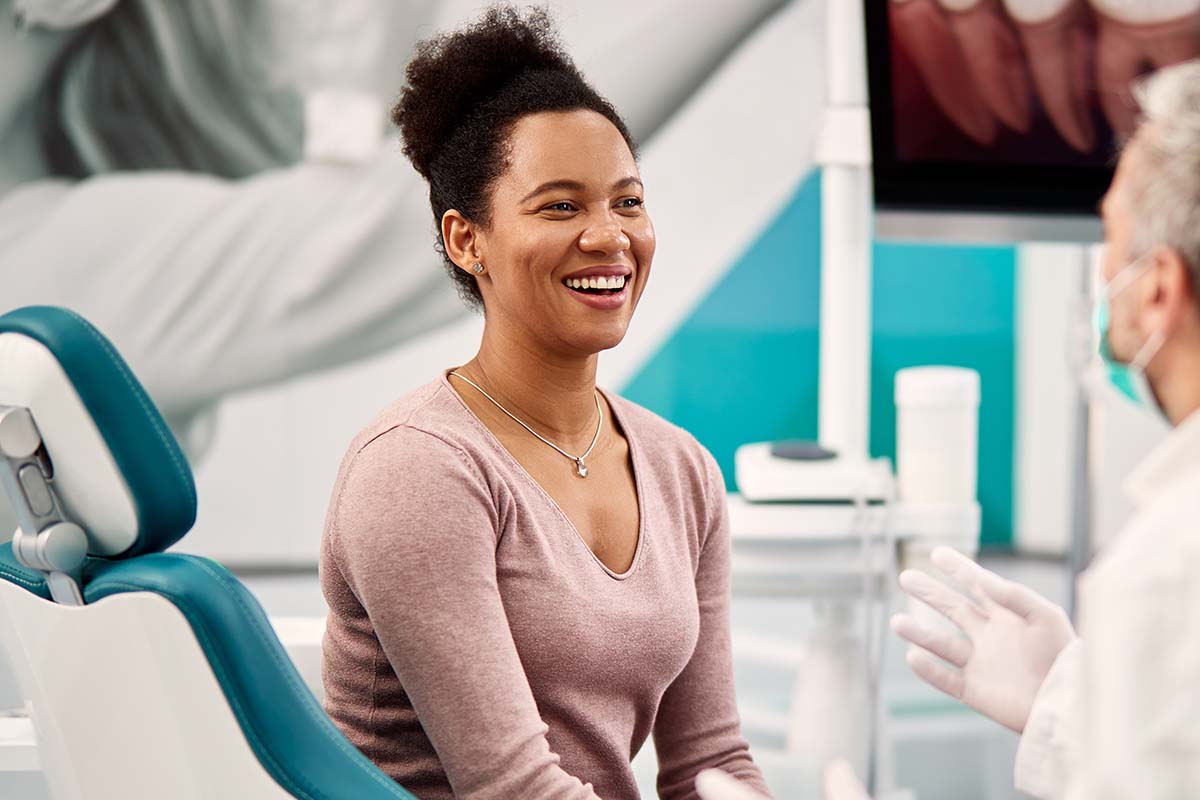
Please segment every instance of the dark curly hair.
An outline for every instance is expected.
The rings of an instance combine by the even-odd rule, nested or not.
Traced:
[[[436,247],[467,306],[479,310],[483,302],[475,277],[453,265],[446,252],[440,225],[444,212],[454,208],[477,225],[489,226],[491,188],[508,167],[507,144],[514,124],[525,116],[542,112],[590,110],[605,116],[617,128],[636,157],[636,145],[614,107],[590,86],[559,42],[547,11],[534,8],[523,13],[508,6],[493,6],[476,24],[420,42],[406,72],[407,83],[392,113],[392,120],[400,128],[404,153],[430,185],[430,203],[438,231]]]

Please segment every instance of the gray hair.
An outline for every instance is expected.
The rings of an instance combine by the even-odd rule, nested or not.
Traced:
[[[1191,269],[1195,287],[1200,288],[1200,58],[1162,69],[1139,81],[1134,87],[1134,95],[1142,114],[1142,128],[1135,145],[1146,158],[1147,169],[1133,177],[1131,203],[1134,213],[1133,255],[1142,255],[1157,246],[1167,246],[1179,252]]]
[[[36,111],[41,141],[52,173],[77,178],[118,170],[186,170],[237,179],[298,160],[303,136],[300,95],[279,84],[271,70],[273,52],[270,27],[259,0],[122,0],[112,11],[87,26],[65,50],[40,90]]]

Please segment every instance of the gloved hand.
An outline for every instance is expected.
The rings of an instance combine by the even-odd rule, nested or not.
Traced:
[[[715,769],[703,770],[697,777],[696,783],[697,792],[703,800],[764,800],[762,795],[741,783],[725,772]],[[855,775],[849,763],[843,760],[834,760],[826,767],[824,775],[824,787],[823,800],[871,800],[866,791]]]
[[[965,634],[964,638],[921,622],[906,614],[896,614],[891,623],[894,632],[914,645],[906,658],[911,669],[925,682],[1018,733],[1023,731],[1037,693],[1057,656],[1076,636],[1064,611],[1028,588],[998,576],[948,547],[937,547],[930,555],[935,566],[970,594],[971,600],[918,570],[906,570],[899,575],[901,588],[942,614]],[[938,662],[935,655],[952,666]]]

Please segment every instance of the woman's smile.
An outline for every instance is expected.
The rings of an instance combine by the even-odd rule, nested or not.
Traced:
[[[629,299],[633,283],[633,271],[627,267],[619,266],[596,266],[574,271],[560,282],[574,299],[592,308],[603,310],[611,310],[621,308]]]

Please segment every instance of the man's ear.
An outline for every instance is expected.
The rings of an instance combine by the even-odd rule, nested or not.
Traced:
[[[460,212],[455,209],[449,209],[441,217],[441,232],[447,255],[452,262],[459,268],[474,275],[473,266],[481,261],[480,239],[475,224],[471,222]]]
[[[1198,303],[1195,282],[1188,264],[1178,250],[1170,247],[1160,247],[1154,256],[1152,286],[1147,297],[1148,310],[1147,325],[1151,330],[1160,330],[1169,335],[1181,322],[1186,314],[1194,314]]]

